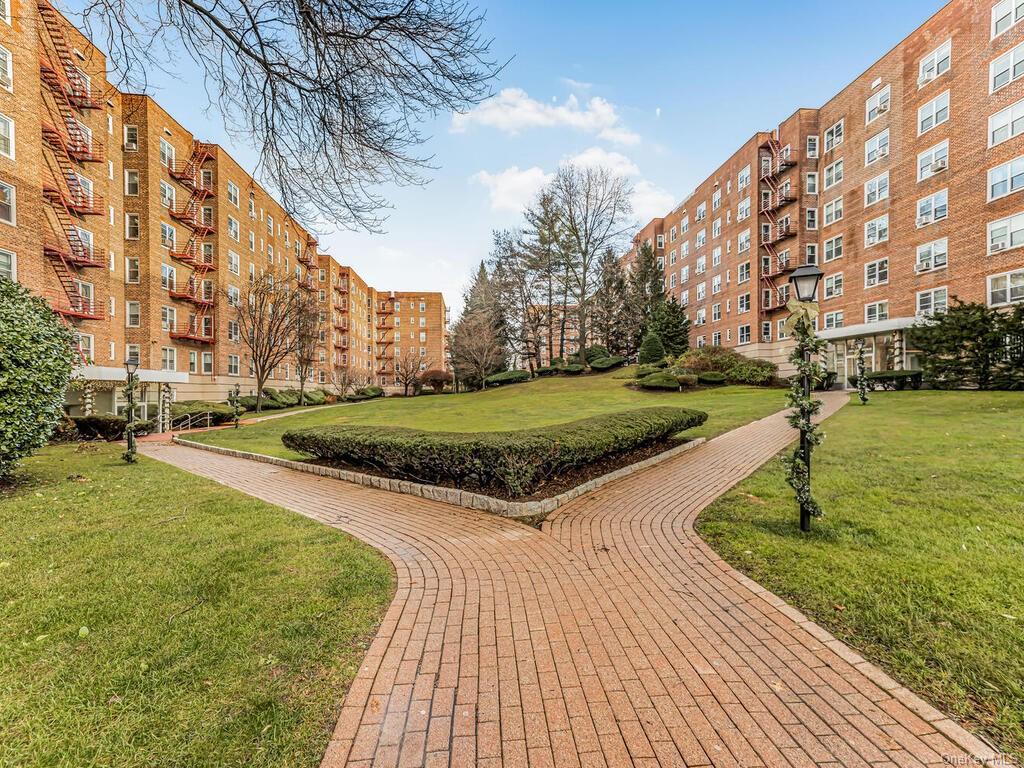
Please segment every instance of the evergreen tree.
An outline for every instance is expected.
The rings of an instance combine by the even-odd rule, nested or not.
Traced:
[[[672,296],[668,301],[663,301],[655,308],[650,327],[651,331],[657,334],[663,345],[665,354],[672,356],[678,356],[684,353],[689,347],[689,330],[690,324],[683,309]]]
[[[654,364],[660,362],[665,356],[665,349],[658,335],[652,331],[648,331],[643,340],[640,346],[638,356],[638,362],[642,365]]]
[[[636,330],[631,327],[629,314],[626,309],[628,300],[627,278],[619,260],[612,250],[608,249],[604,254],[599,265],[601,273],[600,283],[594,298],[592,314],[593,341],[603,346],[611,353],[617,355],[624,355],[633,352]]]
[[[931,318],[927,323],[913,328],[911,332],[914,345],[923,352],[923,369],[925,378],[934,386],[941,388],[974,387],[985,390],[993,388],[1007,355],[1007,328],[1000,312],[979,303],[965,303],[956,301],[946,312]]]
[[[653,249],[649,243],[644,243],[640,248],[629,275],[629,299],[627,305],[630,325],[634,328],[635,337],[637,341],[644,337],[654,317],[655,311],[665,300],[663,269],[659,267],[657,258]]]

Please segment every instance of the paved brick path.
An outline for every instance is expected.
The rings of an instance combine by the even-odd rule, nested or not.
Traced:
[[[773,456],[794,437],[780,413],[721,436],[690,453],[602,489],[563,508],[539,531],[495,516],[179,446],[146,444],[144,453],[346,531],[387,553],[397,570],[398,591],[345,701],[322,767],[403,766],[915,766],[944,764],[942,756],[991,753],[981,742],[878,671],[778,599],[724,564],[693,532],[693,519],[705,505]],[[826,412],[837,410],[846,396],[827,396]]]

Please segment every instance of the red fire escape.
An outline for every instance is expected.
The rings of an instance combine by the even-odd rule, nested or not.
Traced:
[[[764,251],[760,270],[762,287],[769,292],[772,299],[770,304],[761,301],[761,316],[763,321],[771,309],[777,306],[781,298],[779,286],[786,281],[780,279],[801,264],[804,260],[801,255],[794,256],[779,250],[779,244],[797,235],[797,228],[791,216],[779,216],[782,209],[797,201],[798,197],[790,191],[790,186],[780,184],[780,175],[797,164],[795,156],[787,148],[784,152],[779,141],[773,135],[760,146],[760,181],[762,185],[760,211],[767,221],[762,227],[760,246]]]
[[[104,266],[103,261],[96,258],[91,243],[84,239],[77,223],[85,216],[104,216],[105,203],[78,172],[76,163],[104,163],[104,153],[93,141],[89,131],[77,117],[81,110],[98,108],[100,104],[90,95],[88,82],[76,66],[58,13],[47,0],[36,0],[42,23],[40,27],[40,74],[43,87],[42,99],[46,109],[42,122],[42,138],[53,153],[44,153],[46,167],[42,174],[42,192],[52,214],[47,216],[50,231],[43,232],[43,253],[54,269],[62,291],[47,292],[46,297],[53,308],[64,320],[102,319],[103,311],[94,298],[83,294],[77,276],[82,268]]]
[[[393,372],[393,367],[389,369],[388,362],[389,358],[388,354],[393,343],[393,339],[389,337],[389,332],[393,327],[391,320],[394,314],[394,298],[386,298],[379,303],[375,328],[376,358],[378,365],[377,375],[386,375]]]
[[[188,161],[169,163],[168,174],[188,190],[189,195],[186,201],[169,209],[170,216],[185,225],[189,232],[188,240],[181,249],[171,249],[171,257],[191,267],[192,272],[182,290],[169,290],[170,297],[191,303],[193,307],[188,323],[178,324],[168,334],[174,339],[210,344],[215,343],[214,322],[215,297],[212,288],[206,278],[209,272],[215,269],[212,257],[203,252],[203,240],[215,231],[212,213],[204,209],[203,203],[215,194],[213,187],[204,183],[202,177],[202,165],[213,157],[213,145],[194,140]]]

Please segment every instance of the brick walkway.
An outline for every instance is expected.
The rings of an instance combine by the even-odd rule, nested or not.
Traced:
[[[397,593],[345,701],[322,768],[376,766],[898,766],[943,765],[943,756],[991,755],[989,748],[844,647],[780,600],[727,566],[693,531],[693,520],[704,506],[773,456],[794,437],[781,413],[713,439],[693,452],[606,487],[559,510],[540,531],[495,516],[179,446],[146,444],[144,453],[351,533],[387,554],[397,570]],[[828,413],[845,403],[845,395],[827,396]]]

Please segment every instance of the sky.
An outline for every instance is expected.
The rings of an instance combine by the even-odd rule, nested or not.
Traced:
[[[493,230],[519,225],[523,208],[562,162],[605,164],[631,177],[637,225],[668,212],[757,130],[770,130],[800,107],[818,107],[941,7],[941,0],[864,0],[840,3],[801,0],[706,2],[635,0],[631,3],[585,0],[473,0],[486,15],[484,34],[491,38],[494,59],[508,62],[493,86],[494,96],[464,115],[439,114],[427,127],[424,153],[433,157],[429,183],[423,187],[382,187],[391,205],[382,233],[350,232],[318,227],[321,248],[354,269],[377,289],[441,291],[457,316],[469,274],[489,252]],[[240,163],[252,170],[254,152],[227,139],[219,113],[205,111],[195,96],[204,92],[195,68],[185,65],[173,76],[150,72],[150,94],[200,138],[223,144]],[[67,0],[64,7],[72,11],[82,0]]]

